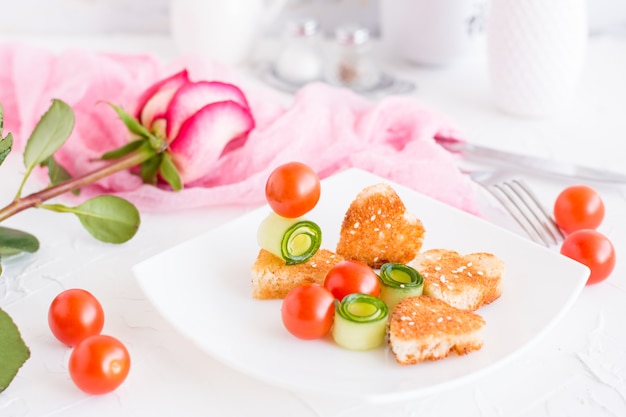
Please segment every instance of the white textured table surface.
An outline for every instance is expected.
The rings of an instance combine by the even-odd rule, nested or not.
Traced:
[[[306,397],[260,383],[217,363],[187,341],[163,320],[142,294],[131,273],[131,266],[169,247],[182,242],[244,212],[243,208],[224,208],[172,214],[143,214],[139,234],[127,244],[115,247],[92,240],[73,217],[31,209],[2,224],[33,232],[43,243],[38,254],[7,261],[0,285],[0,306],[12,315],[33,353],[12,384],[0,397],[0,416],[28,416],[224,416],[438,416],[443,415],[490,416],[626,416],[626,333],[623,322],[626,312],[626,265],[622,258],[626,252],[626,189],[601,189],[608,211],[600,230],[612,239],[618,255],[616,270],[605,283],[585,288],[572,309],[550,333],[514,362],[466,386],[426,398],[381,405],[354,404],[344,400]],[[626,172],[623,161],[626,150],[626,38],[596,37],[591,40],[586,70],[578,99],[559,116],[542,119],[520,119],[501,114],[492,104],[484,55],[479,52],[448,69],[420,69],[388,60],[387,66],[420,85],[414,96],[454,118],[472,141],[535,154],[561,158]],[[107,315],[105,332],[125,340],[133,359],[131,374],[122,387],[107,396],[87,396],[72,385],[67,370],[68,349],[57,343],[47,328],[47,307],[58,292],[69,287],[81,287],[98,294]],[[56,50],[72,45],[129,52],[152,52],[168,59],[176,54],[168,39],[111,37],[106,39],[29,39]],[[20,178],[20,156],[12,154],[1,168],[0,197],[3,202],[11,198]],[[548,206],[565,184],[529,178]],[[528,264],[529,279],[539,265]]]

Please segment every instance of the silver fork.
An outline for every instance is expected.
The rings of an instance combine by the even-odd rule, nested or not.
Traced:
[[[556,224],[550,213],[543,205],[531,188],[522,179],[514,178],[504,171],[493,170],[491,171],[472,171],[466,172],[473,180],[482,186],[496,198],[532,240],[547,247],[555,246],[564,240],[564,234]]]

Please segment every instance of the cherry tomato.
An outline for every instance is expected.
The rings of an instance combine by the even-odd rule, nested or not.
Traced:
[[[575,185],[566,188],[560,193],[555,201],[554,208],[554,212],[555,220],[558,226],[567,233],[583,229],[595,229],[600,225],[604,217],[605,209],[603,201],[599,194],[589,186],[583,185]]]
[[[127,377],[130,367],[130,355],[124,344],[114,337],[103,335],[95,335],[85,339],[76,346],[71,353],[69,361],[69,373],[76,386],[85,392],[91,394],[104,394],[115,390]]]
[[[295,218],[303,215],[313,209],[319,200],[321,191],[320,181],[314,170],[305,164],[298,162],[290,162],[276,168],[270,175],[266,183],[266,198],[270,206],[278,215],[289,218]]]
[[[377,274],[371,267],[364,263],[353,260],[347,260],[341,262],[329,270],[325,278],[324,285],[340,302],[345,296],[354,293],[370,294],[374,296],[378,296],[380,292],[380,285]]]
[[[50,305],[48,313],[48,321],[50,329],[56,338],[63,343],[71,347],[74,346],[84,339],[90,336],[99,334],[102,330],[104,323],[104,312],[102,307],[98,300],[88,291],[81,289],[70,289],[64,291],[57,295]]]
[[[594,284],[602,281],[606,279],[614,269],[616,258],[614,247],[609,239],[602,234],[592,229],[585,229],[576,231],[567,236],[561,247],[560,253],[589,267],[591,271],[587,284]]]
[[[305,284],[294,288],[290,291],[283,301],[281,312],[283,324],[290,333],[295,336],[302,339],[313,339],[320,338],[327,334],[332,326],[334,314],[334,295],[324,287],[317,284]]]

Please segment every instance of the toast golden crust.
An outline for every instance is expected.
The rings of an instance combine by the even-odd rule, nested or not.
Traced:
[[[251,269],[252,285],[252,297],[258,299],[283,299],[293,287],[308,283],[315,283],[323,285],[326,274],[331,268],[343,260],[342,257],[326,249],[321,249],[307,262],[295,265],[286,265],[284,260],[261,248]]]
[[[378,268],[387,262],[407,263],[413,259],[422,246],[425,230],[420,220],[412,214],[407,212],[404,204],[393,188],[386,184],[380,183],[364,188],[351,203],[344,217],[336,250],[337,253],[347,259],[354,259],[365,263],[374,268]]]
[[[424,278],[424,295],[440,299],[457,308],[468,310],[475,310],[494,301],[502,295],[502,275],[504,271],[504,262],[493,254],[484,252],[462,255],[455,251],[444,249],[432,249],[418,254],[410,264],[421,273]]]
[[[486,324],[482,316],[470,311],[457,309],[438,299],[425,296],[404,298],[394,309],[388,325],[387,336],[388,344],[398,363],[402,365],[414,364],[427,360],[439,360],[447,357],[451,351],[463,355],[480,349],[483,345],[482,330]]]

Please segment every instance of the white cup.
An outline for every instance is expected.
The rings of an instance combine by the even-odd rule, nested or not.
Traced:
[[[184,53],[193,53],[205,58],[212,59],[228,64],[240,64],[245,62],[248,58],[252,49],[262,30],[280,11],[287,1],[285,0],[170,0],[170,27],[173,38],[179,50]]]
[[[470,50],[476,38],[480,36],[483,31],[486,8],[486,0],[380,0],[380,21],[381,35],[384,45],[396,55],[415,63],[439,66],[446,65],[456,60]]]

